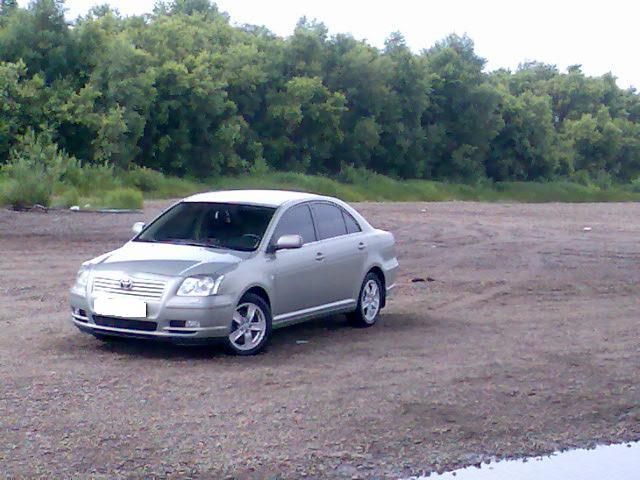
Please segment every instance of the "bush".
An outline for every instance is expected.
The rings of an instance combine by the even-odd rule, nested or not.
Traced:
[[[640,193],[640,177],[637,178],[631,182],[631,191],[635,193]]]
[[[42,165],[35,165],[25,159],[19,158],[13,160],[2,168],[8,179],[3,182],[2,189],[0,192],[0,203],[4,205],[8,205],[15,209],[25,209],[37,204],[49,207],[52,187],[52,183],[47,173]]]
[[[87,173],[82,169],[78,160],[59,149],[58,145],[52,141],[51,134],[46,131],[37,133],[30,128],[23,136],[19,137],[15,147],[11,150],[8,163],[2,167],[2,174],[7,179],[2,189],[0,201],[17,209],[28,208],[37,203],[48,207],[54,187],[62,184],[71,185],[75,183],[81,183],[81,177]],[[67,201],[73,200],[67,197]]]
[[[105,163],[103,164],[84,164],[80,170],[80,174],[72,185],[76,187],[80,192],[89,195],[98,191],[102,191],[117,188],[121,186],[121,181],[115,176],[114,167]]]
[[[9,161],[2,168],[2,173],[6,180],[0,193],[0,202],[15,209],[24,209],[37,204],[48,206],[50,202],[50,198],[56,173],[56,167],[61,161],[62,156],[58,150],[57,145],[50,143],[50,137],[46,134],[36,135],[33,130],[29,130],[24,136],[20,137],[14,149],[11,150]]]
[[[593,182],[597,187],[601,189],[606,190],[612,187],[613,183],[613,179],[610,173],[603,171],[599,171],[594,178]]]
[[[255,159],[254,163],[250,166],[249,170],[249,174],[255,176],[259,176],[268,174],[270,170],[268,165],[265,159],[261,157]]]
[[[588,171],[584,170],[578,170],[572,175],[571,180],[574,182],[584,186],[590,186],[592,182],[591,181],[591,177]]]
[[[340,172],[338,173],[337,180],[343,183],[350,184],[354,184],[358,182],[361,178],[363,172],[359,171],[365,169],[359,169],[350,164],[342,163],[341,166]]]
[[[100,203],[102,207],[120,209],[141,209],[143,206],[143,196],[140,191],[132,188],[128,188],[117,188],[107,192],[103,199]]]
[[[58,195],[54,194],[54,197],[51,203],[55,206],[64,207],[68,207],[75,206],[80,204],[80,196],[78,190],[74,187],[66,187]]]
[[[144,167],[135,167],[123,174],[123,176],[125,183],[130,186],[138,189],[144,192],[152,192],[158,190],[162,185],[165,179],[164,175],[157,171]]]

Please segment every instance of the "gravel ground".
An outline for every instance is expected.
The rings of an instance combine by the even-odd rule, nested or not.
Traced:
[[[509,457],[543,453],[558,449],[640,439],[639,330],[640,308],[640,204],[548,204],[542,205],[455,203],[423,204],[361,204],[357,206],[375,225],[395,232],[402,271],[398,288],[377,326],[367,330],[350,329],[341,315],[277,331],[267,353],[251,358],[227,357],[217,348],[183,348],[128,341],[104,344],[75,330],[68,319],[67,290],[81,261],[117,247],[127,239],[132,222],[152,218],[167,202],[152,202],[138,215],[0,212],[0,473],[8,478],[336,478],[394,478],[474,464],[493,457]]]

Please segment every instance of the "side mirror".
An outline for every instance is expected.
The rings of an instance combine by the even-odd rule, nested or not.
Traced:
[[[133,224],[132,229],[133,233],[136,235],[137,235],[144,229],[145,225],[145,223],[143,222],[137,222]]]
[[[273,247],[273,251],[289,249],[297,249],[303,247],[303,238],[299,235],[284,235],[279,237],[276,243]]]

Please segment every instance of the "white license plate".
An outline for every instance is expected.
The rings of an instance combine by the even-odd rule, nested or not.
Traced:
[[[94,300],[94,313],[105,316],[111,316],[125,318],[147,318],[147,304],[143,301],[136,299],[123,298],[105,297],[96,297]]]

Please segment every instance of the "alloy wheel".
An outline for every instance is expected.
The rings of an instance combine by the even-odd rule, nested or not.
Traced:
[[[362,315],[367,323],[373,323],[380,308],[380,290],[377,282],[370,278],[366,283],[362,291],[361,302]]]
[[[259,306],[250,302],[239,304],[233,315],[232,330],[228,338],[232,345],[237,349],[241,351],[245,351],[252,350],[262,342],[267,330],[267,324],[265,314]]]

